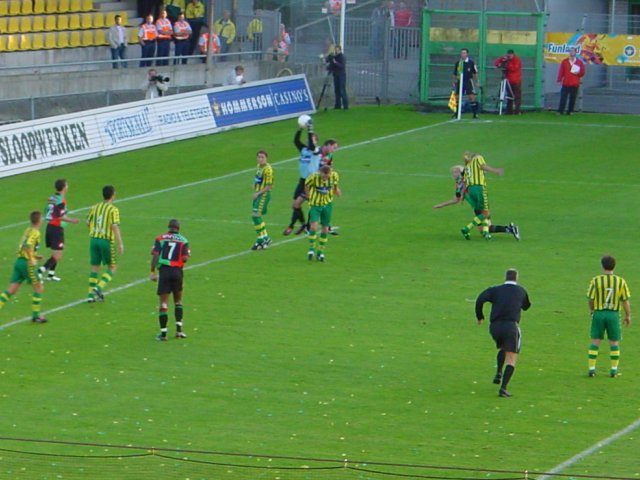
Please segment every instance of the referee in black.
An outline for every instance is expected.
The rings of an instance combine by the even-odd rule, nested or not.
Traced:
[[[478,326],[484,321],[483,305],[488,302],[492,304],[490,319],[490,332],[499,350],[497,357],[497,371],[492,383],[500,385],[498,396],[507,398],[512,396],[507,390],[507,386],[514,372],[521,344],[521,335],[519,324],[522,310],[528,310],[531,305],[526,289],[517,284],[518,272],[514,269],[509,269],[506,273],[505,282],[501,285],[491,287],[483,291],[476,300],[475,309]]]

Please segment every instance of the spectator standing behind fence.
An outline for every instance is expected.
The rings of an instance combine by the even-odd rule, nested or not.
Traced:
[[[230,11],[226,10],[223,13],[223,17],[217,20],[214,24],[213,31],[218,35],[220,42],[220,52],[223,54],[227,54],[232,46],[236,36],[236,27],[230,17]],[[222,56],[220,60],[223,61],[227,60],[226,56]]]
[[[384,33],[385,23],[389,17],[389,11],[387,7],[387,1],[383,1],[380,5],[373,9],[371,17],[371,30],[369,46],[369,53],[372,58],[382,58],[384,53]]]
[[[172,23],[175,23],[178,19],[180,14],[185,12],[185,0],[169,0],[169,3],[165,4],[165,8],[167,12],[167,16]]]
[[[577,51],[575,47],[570,47],[569,52],[569,57],[564,59],[561,63],[558,72],[557,81],[561,84],[560,101],[557,114],[561,115],[565,113],[565,109],[568,99],[569,103],[565,114],[570,115],[573,113],[578,91],[580,85],[581,79],[586,73],[586,68],[584,64],[576,55]]]
[[[406,59],[408,55],[408,38],[409,31],[406,29],[412,25],[413,16],[412,11],[408,8],[404,2],[400,2],[398,8],[395,12],[394,17],[393,44],[393,50],[394,58],[399,59]]]
[[[175,48],[175,57],[188,56],[190,53],[189,49],[191,34],[192,36],[192,29],[188,22],[186,21],[183,13],[179,14],[177,19],[173,26],[173,32]],[[187,64],[187,59],[185,58],[181,59],[182,65]],[[179,60],[175,58],[174,65],[178,64]]]
[[[152,60],[146,60],[144,59],[154,58],[156,49],[157,31],[155,24],[154,24],[152,15],[147,15],[144,23],[140,26],[138,34],[139,42],[141,46],[141,58],[140,67],[147,67],[152,66],[153,62]]]
[[[242,85],[246,83],[246,78],[245,80],[244,73],[245,69],[242,65],[238,65],[229,71],[225,78],[225,85],[232,86],[230,85],[237,86]]]
[[[200,55],[206,55],[202,59],[202,63],[206,63],[206,57],[208,50],[211,50],[212,54],[216,54],[220,53],[220,41],[218,37],[214,31],[210,33],[207,25],[204,25],[201,30],[201,33],[198,40],[198,47]]]
[[[254,16],[247,26],[247,39],[252,42],[252,49],[254,52],[263,52],[263,30],[262,11],[257,9],[254,13]],[[260,54],[256,54],[255,58],[259,59],[263,58],[261,53]]]
[[[169,88],[168,81],[169,83],[169,78],[158,74],[156,69],[153,68],[148,70],[147,77],[143,83],[141,88],[145,93],[145,99],[152,99],[164,96]]]
[[[205,11],[206,13],[205,5],[199,0],[193,0],[185,7],[185,17],[192,29],[192,35],[190,41],[189,54],[195,54],[200,34],[200,30],[205,23]]]
[[[157,48],[156,57],[168,57],[170,54],[170,48],[173,31],[173,27],[170,20],[167,17],[167,11],[161,9],[160,16],[155,23],[158,37],[157,38]],[[169,59],[156,60],[156,65],[161,66],[165,66],[169,64]]]
[[[114,20],[115,23],[109,28],[108,35],[108,41],[109,41],[112,59],[114,60],[113,65],[113,69],[122,68],[127,68],[126,57],[127,37],[127,33],[125,29],[122,25],[122,19],[121,15],[115,15]]]
[[[522,86],[522,63],[520,58],[515,54],[514,50],[509,49],[505,55],[497,59],[494,64],[498,68],[502,70],[503,78],[507,80],[510,87],[510,92],[508,86],[505,93],[507,97],[507,114],[514,114],[519,115],[521,112]]]
[[[328,66],[330,71],[333,76],[334,86],[335,102],[334,109],[348,109],[348,98],[346,90],[346,58],[342,52],[341,46],[336,45],[334,49],[334,55],[330,55],[327,59]]]

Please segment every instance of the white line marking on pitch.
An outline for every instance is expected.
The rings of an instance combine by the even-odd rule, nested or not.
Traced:
[[[233,259],[249,254],[263,254],[260,252],[255,252],[251,250],[244,250],[240,252],[204,261],[203,262],[186,266],[184,270],[190,270]],[[104,293],[105,297],[145,283],[150,283],[149,277],[145,277],[114,288]],[[48,314],[66,310],[75,306],[87,303],[87,297],[48,310],[42,313]],[[0,331],[4,330],[12,326],[31,321],[31,317],[25,317],[0,325]],[[301,240],[307,237],[302,235],[272,244],[271,248],[277,247],[289,243]]]
[[[575,464],[585,458],[589,456],[598,450],[609,445],[623,436],[636,430],[640,425],[640,417],[626,427],[603,440],[598,442],[592,446],[577,454],[566,461],[561,463],[554,467],[546,474],[538,478],[538,480],[549,480],[556,474]]]

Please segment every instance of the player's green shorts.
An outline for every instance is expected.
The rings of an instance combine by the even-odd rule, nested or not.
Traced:
[[[331,224],[332,208],[332,202],[324,206],[311,206],[309,210],[309,222],[314,223],[319,221],[322,226],[328,226]]]
[[[262,194],[257,197],[253,202],[253,207],[252,211],[261,215],[267,214],[267,208],[269,203],[271,199],[271,192],[269,191]]]
[[[116,264],[116,259],[115,242],[104,239],[90,237],[90,264],[93,266],[105,265],[110,266]]]
[[[16,259],[11,277],[10,283],[21,283],[25,281],[29,284],[34,284],[40,282],[36,270],[36,268],[29,264],[28,259],[23,258]]]
[[[618,311],[606,310],[595,310],[592,316],[591,331],[591,338],[596,339],[604,339],[605,331],[609,341],[620,341],[622,336],[621,331],[620,316]]]
[[[482,211],[489,210],[488,196],[485,187],[478,185],[473,185],[468,187],[467,193],[465,197],[475,211]]]

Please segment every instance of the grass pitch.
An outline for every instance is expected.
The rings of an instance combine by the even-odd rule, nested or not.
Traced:
[[[418,114],[409,107],[363,107],[344,112],[323,112],[314,117],[321,140],[335,136],[342,147],[334,157],[344,195],[335,201],[333,223],[340,226],[340,236],[329,238],[326,263],[307,262],[305,238],[280,236],[290,217],[291,195],[297,180],[296,151],[292,144],[296,120],[223,133],[2,180],[5,205],[0,226],[3,239],[0,255],[7,282],[18,242],[30,210],[42,209],[57,177],[69,180],[68,203],[74,215],[83,218],[106,184],[115,184],[126,251],[103,304],[85,304],[88,270],[88,238],[84,226],[68,226],[59,283],[46,283],[43,308],[51,323],[32,326],[28,320],[30,297],[28,285],[0,313],[2,352],[0,437],[247,454],[239,457],[181,454],[174,457],[272,467],[264,470],[192,464],[156,456],[129,459],[127,449],[44,444],[3,440],[0,449],[84,456],[80,459],[0,452],[4,478],[382,478],[359,470],[274,472],[274,467],[321,465],[308,459],[324,459],[482,469],[545,472],[573,458],[562,474],[638,477],[638,432],[632,429],[598,449],[576,456],[640,418],[635,399],[640,383],[640,341],[637,324],[624,331],[619,378],[608,379],[608,347],[601,348],[598,377],[586,378],[589,321],[585,295],[589,279],[598,273],[601,254],[612,253],[633,294],[640,284],[636,236],[640,196],[640,170],[636,156],[640,118],[597,115],[558,117],[545,113],[449,123],[443,116]],[[501,282],[506,268],[517,267],[534,306],[523,314],[523,350],[511,386],[514,398],[500,399],[492,382],[495,351],[486,326],[475,326],[473,300],[484,287]],[[154,342],[158,328],[156,286],[146,280],[152,242],[172,217],[179,218],[193,251],[185,282],[185,341]],[[505,168],[504,177],[488,176],[493,223],[518,223],[523,240],[498,234],[488,243],[475,231],[468,242],[458,232],[473,216],[467,204],[434,211],[430,206],[454,196],[448,167],[460,163],[464,150],[480,151],[490,165]],[[249,252],[254,236],[250,218],[255,151],[267,149],[277,178],[266,220],[275,245],[267,251]],[[514,478],[505,474],[377,466],[377,470],[403,474],[477,478]],[[267,459],[259,456],[304,457],[307,461]],[[114,456],[120,460],[88,460],[87,455]]]

